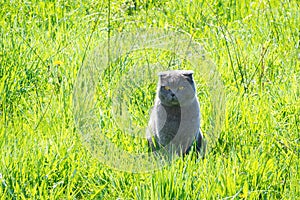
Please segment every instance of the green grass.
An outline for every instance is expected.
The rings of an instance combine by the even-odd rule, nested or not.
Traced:
[[[271,0],[265,1],[231,1],[220,0],[200,1],[178,0],[162,0],[136,1],[136,7],[128,1],[110,1],[110,10],[106,1],[0,1],[0,22],[0,117],[0,199],[196,199],[300,199],[300,100],[300,18],[299,14],[300,6],[298,1]],[[213,145],[209,146],[209,152],[203,161],[190,156],[183,160],[177,159],[160,170],[146,173],[123,172],[108,166],[90,153],[81,140],[80,128],[76,123],[73,106],[74,91],[79,70],[91,50],[107,41],[108,26],[112,37],[121,31],[134,32],[139,28],[147,27],[166,28],[173,30],[182,30],[190,34],[202,45],[208,56],[215,64],[221,77],[226,98],[223,124]],[[102,111],[97,113],[106,136],[118,147],[130,152],[140,153],[147,151],[146,141],[134,135],[126,134],[117,124],[111,111],[115,95],[127,95],[125,100],[129,108],[134,130],[142,134],[141,129],[147,122],[155,91],[156,77],[144,81],[136,79],[137,88],[130,85],[128,72],[134,68],[152,63],[167,63],[172,56],[167,52],[150,51],[146,56],[139,52],[121,58],[100,74],[102,79],[97,86],[97,108]],[[213,114],[212,103],[214,92],[209,89],[209,85],[203,77],[195,71],[195,75],[202,114],[202,128],[205,134],[209,130]],[[121,80],[130,88],[122,87],[125,94],[116,92]],[[127,90],[133,94],[128,96]]]

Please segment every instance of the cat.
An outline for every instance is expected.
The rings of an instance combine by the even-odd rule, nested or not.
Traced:
[[[191,148],[195,142],[196,150],[203,158],[205,153],[205,143],[203,135],[200,129],[200,108],[196,93],[195,83],[193,77],[193,71],[189,70],[173,70],[169,71],[160,72],[156,96],[153,108],[151,113],[146,136],[148,141],[149,146],[152,151],[156,151],[162,148],[170,153],[185,156],[191,149]]]

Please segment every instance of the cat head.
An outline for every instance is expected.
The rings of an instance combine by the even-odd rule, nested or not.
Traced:
[[[169,71],[159,72],[158,96],[162,104],[168,106],[183,106],[187,105],[193,101],[195,97],[196,92],[195,85],[193,78],[193,71],[189,70],[173,70]]]

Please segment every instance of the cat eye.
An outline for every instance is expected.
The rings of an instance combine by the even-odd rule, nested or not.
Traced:
[[[164,89],[168,91],[170,90],[170,87],[168,86],[164,86]]]
[[[184,90],[185,87],[183,86],[178,87],[179,90]]]

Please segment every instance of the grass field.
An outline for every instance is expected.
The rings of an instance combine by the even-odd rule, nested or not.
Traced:
[[[0,3],[0,49],[0,199],[300,199],[300,27],[300,3],[296,0],[239,1],[211,0],[206,1],[186,0],[168,0],[65,1],[2,1]],[[122,32],[134,32],[141,28],[157,28],[173,30],[181,30],[193,36],[194,40],[200,43],[219,73],[223,85],[221,93],[226,97],[223,102],[225,110],[220,113],[224,119],[214,141],[208,144],[209,151],[204,160],[198,159],[191,155],[185,159],[174,159],[170,164],[152,172],[134,173],[109,166],[91,152],[82,142],[80,127],[76,122],[73,108],[74,92],[80,69],[89,57],[89,52],[96,47],[101,55],[101,45]],[[134,123],[131,127],[140,127],[145,126],[155,93],[156,76],[148,80],[136,79],[140,87],[126,88],[132,80],[129,71],[148,62],[155,63],[166,63],[172,55],[168,52],[161,52],[157,57],[157,51],[148,54],[146,61],[142,52],[135,52],[127,58],[122,57],[101,73],[101,78],[95,90],[97,95],[96,106],[100,110],[102,130],[111,142],[127,152],[147,152],[146,142],[140,137],[126,134],[114,124],[118,116],[112,115],[112,110],[119,102],[114,97],[123,98],[122,94],[128,92],[134,94],[126,102]],[[210,90],[207,81],[195,70],[195,77],[202,114],[202,129],[204,133],[208,132],[213,119],[213,102],[216,91]],[[118,91],[122,82],[122,92]],[[134,163],[136,168],[140,163]]]

